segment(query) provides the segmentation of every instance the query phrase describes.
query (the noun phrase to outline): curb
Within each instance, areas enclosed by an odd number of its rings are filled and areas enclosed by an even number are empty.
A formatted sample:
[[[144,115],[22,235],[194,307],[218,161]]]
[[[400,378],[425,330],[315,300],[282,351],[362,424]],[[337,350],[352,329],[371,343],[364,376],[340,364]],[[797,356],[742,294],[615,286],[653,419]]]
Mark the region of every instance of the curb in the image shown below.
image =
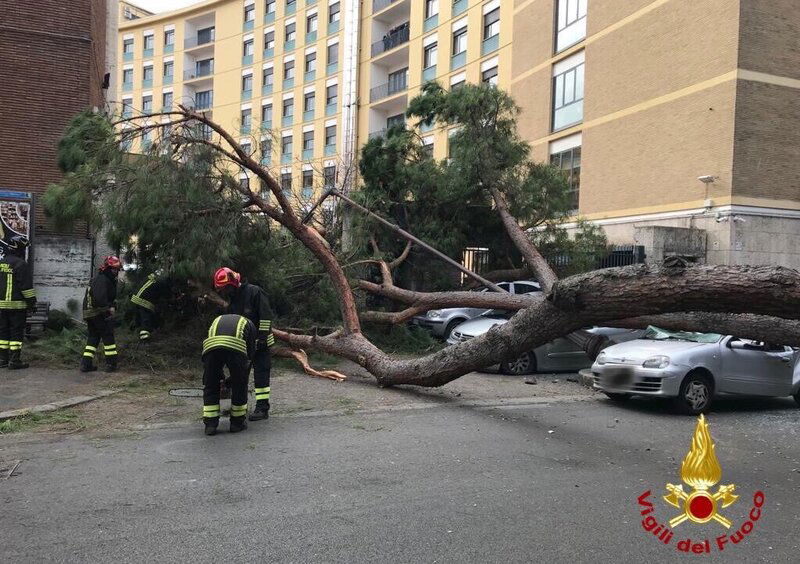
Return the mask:
[[[592,389],[593,387],[593,383],[594,379],[592,373],[590,369],[584,369],[579,371],[579,381],[582,386]]]
[[[29,408],[25,408],[0,412],[0,421],[21,417],[33,413],[42,413],[49,412],[82,404],[119,393],[122,390],[102,390],[92,395],[82,396],[78,396],[46,404],[37,405]]]

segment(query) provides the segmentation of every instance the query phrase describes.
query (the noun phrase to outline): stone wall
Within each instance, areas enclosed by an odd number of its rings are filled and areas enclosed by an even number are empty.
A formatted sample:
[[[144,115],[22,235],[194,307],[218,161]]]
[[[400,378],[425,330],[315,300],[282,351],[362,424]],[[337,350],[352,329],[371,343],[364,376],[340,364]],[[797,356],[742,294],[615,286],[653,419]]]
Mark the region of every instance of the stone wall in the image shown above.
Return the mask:
[[[76,315],[79,315],[85,289],[89,282],[91,274],[94,244],[93,239],[72,237],[40,236],[34,240],[34,256],[33,261],[34,283],[39,301],[49,301],[52,309],[68,311],[67,302],[72,299],[77,300],[79,308]]]

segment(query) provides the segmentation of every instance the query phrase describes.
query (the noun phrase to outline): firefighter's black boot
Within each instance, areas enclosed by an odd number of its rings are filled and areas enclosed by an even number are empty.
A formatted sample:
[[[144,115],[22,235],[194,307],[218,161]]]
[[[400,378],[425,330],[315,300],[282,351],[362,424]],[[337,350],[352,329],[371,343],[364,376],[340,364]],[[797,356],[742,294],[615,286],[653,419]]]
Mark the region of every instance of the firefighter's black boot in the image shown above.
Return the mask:
[[[105,372],[111,373],[117,371],[117,359],[116,355],[107,357],[106,362],[106,367]]]
[[[9,355],[8,370],[14,370],[25,369],[29,367],[29,364],[21,361],[21,350],[13,350],[15,351],[10,351]]]
[[[81,360],[80,371],[85,373],[89,372],[93,372],[97,370],[97,367],[95,366],[91,357],[83,356]]]
[[[236,417],[230,417],[230,433],[237,433],[243,431],[247,429],[247,422],[245,416],[240,416]]]
[[[258,400],[254,409],[249,418],[250,421],[255,421],[268,419],[269,415],[269,408],[270,408],[268,400]]]
[[[205,427],[204,432],[206,436],[213,436],[217,434],[218,423],[219,419],[217,418],[204,418],[204,423]]]
[[[0,349],[0,368],[7,368],[9,364],[9,350],[7,349]]]

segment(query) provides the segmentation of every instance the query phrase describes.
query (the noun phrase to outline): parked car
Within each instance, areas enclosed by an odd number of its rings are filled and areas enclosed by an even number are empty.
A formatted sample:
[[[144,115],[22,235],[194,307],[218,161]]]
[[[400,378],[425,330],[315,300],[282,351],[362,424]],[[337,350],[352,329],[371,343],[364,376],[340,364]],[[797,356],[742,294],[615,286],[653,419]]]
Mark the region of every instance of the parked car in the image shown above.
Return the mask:
[[[789,347],[743,339],[729,335],[675,332],[649,327],[643,338],[609,347],[601,352],[592,367],[595,389],[602,391],[612,400],[623,401],[634,395],[640,395],[673,398],[679,410],[696,415],[707,410],[716,396],[722,394],[761,396],[792,396],[800,404],[800,373],[797,369],[798,350]]]
[[[489,311],[485,308],[474,308],[464,307],[462,308],[451,308],[427,311],[425,315],[415,316],[412,320],[412,324],[428,329],[436,336],[441,337],[446,341],[454,328],[464,321],[474,318]],[[513,294],[526,294],[541,291],[539,283],[531,280],[523,280],[514,282],[501,282],[497,284],[500,288]],[[490,291],[485,287],[480,287],[473,290],[477,292],[483,292]]]
[[[556,372],[563,371],[572,372],[591,367],[592,361],[585,351],[567,338],[559,338],[554,341],[522,354],[518,358],[503,362],[499,366],[500,371],[506,374],[521,375],[545,371]],[[492,328],[506,323],[514,313],[503,310],[492,310],[473,319],[460,324],[452,332],[447,342],[452,345],[465,341],[483,334]],[[589,329],[593,333],[606,335],[615,342],[638,338],[642,335],[642,331],[601,327]]]

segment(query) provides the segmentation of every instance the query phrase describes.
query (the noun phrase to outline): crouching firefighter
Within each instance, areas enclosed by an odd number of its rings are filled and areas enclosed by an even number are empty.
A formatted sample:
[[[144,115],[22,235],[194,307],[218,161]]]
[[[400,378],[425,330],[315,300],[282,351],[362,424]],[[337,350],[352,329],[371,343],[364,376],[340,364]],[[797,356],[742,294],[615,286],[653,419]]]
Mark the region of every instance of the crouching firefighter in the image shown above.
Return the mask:
[[[272,314],[267,296],[262,289],[258,286],[242,281],[240,274],[226,267],[222,267],[215,272],[214,279],[214,287],[224,298],[230,301],[229,306],[226,313],[240,315],[249,319],[257,329],[258,333],[255,353],[253,358],[255,407],[249,418],[252,421],[267,419],[270,406],[270,378],[271,362],[270,349],[275,343],[271,328]]]
[[[109,256],[104,259],[99,272],[92,280],[86,291],[83,304],[83,317],[88,327],[88,336],[80,367],[81,372],[91,372],[97,370],[93,360],[101,341],[103,345],[103,350],[106,360],[106,372],[116,371],[118,354],[114,331],[114,323],[115,303],[117,295],[117,278],[122,265],[120,259],[115,256]]]
[[[247,391],[250,365],[256,350],[256,330],[251,321],[240,315],[226,314],[218,317],[214,320],[203,343],[202,359],[204,366],[203,383],[204,387],[203,402],[203,418],[206,436],[216,435],[220,414],[220,384],[224,376],[223,369],[227,366],[230,376],[231,402],[229,431],[233,433],[242,431],[246,429],[247,402],[248,398]]]
[[[139,339],[140,343],[145,343],[150,340],[152,332],[158,323],[158,313],[156,305],[156,301],[166,293],[167,288],[167,284],[166,280],[158,279],[155,274],[150,274],[144,283],[139,289],[131,298],[131,303],[135,305],[136,319],[136,324],[139,328]]]
[[[6,253],[0,260],[0,288],[5,288],[4,299],[0,300],[0,367],[7,367],[12,370],[28,368],[28,363],[21,362],[21,353],[26,323],[27,311],[34,310],[36,303],[35,291],[32,285],[31,272],[25,260],[25,252],[29,243],[26,237],[19,235],[14,235],[7,245]]]

